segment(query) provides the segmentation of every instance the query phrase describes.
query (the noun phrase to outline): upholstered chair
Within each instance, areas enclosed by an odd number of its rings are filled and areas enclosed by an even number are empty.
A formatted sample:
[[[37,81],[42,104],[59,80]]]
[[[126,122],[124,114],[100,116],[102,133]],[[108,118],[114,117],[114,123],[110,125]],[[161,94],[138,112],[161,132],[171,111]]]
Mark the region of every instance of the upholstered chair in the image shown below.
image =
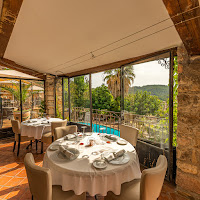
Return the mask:
[[[62,187],[57,185],[53,186],[52,185],[52,179],[50,169],[42,167],[35,165],[34,157],[33,157],[32,153],[27,153],[24,160],[25,167],[28,179],[29,186],[32,197],[33,200],[85,200],[86,198],[86,194],[84,193],[80,195],[75,195],[73,191],[62,191]]]
[[[15,135],[14,145],[13,148],[13,153],[15,150],[15,148],[17,141],[18,143],[17,157],[19,154],[20,148],[20,144],[21,142],[30,141],[31,148],[32,146],[32,140],[34,140],[34,138],[33,137],[21,136],[21,131],[20,122],[17,120],[11,120],[12,128],[13,131]]]
[[[139,130],[137,128],[130,126],[124,125],[120,125],[120,137],[126,140],[130,143],[135,147],[136,147],[138,135]]]
[[[74,134],[72,133],[77,132],[77,128],[78,129],[76,125],[69,125],[71,126],[61,127],[55,128],[55,140],[56,140],[63,137],[68,134]]]
[[[156,167],[143,170],[142,174],[141,179],[138,179],[122,184],[121,193],[120,195],[115,195],[111,192],[108,192],[107,197],[106,195],[105,200],[156,200],[160,195],[160,194],[164,180],[167,168],[167,160],[165,156],[161,155],[160,155],[157,161],[156,166]]]
[[[60,127],[65,127],[67,124],[67,120],[63,120],[61,121],[55,122],[51,122],[51,132],[46,132],[48,133],[43,134],[41,141],[41,153],[43,153],[43,143],[51,144],[54,140],[55,135],[54,130],[55,132],[55,128]]]

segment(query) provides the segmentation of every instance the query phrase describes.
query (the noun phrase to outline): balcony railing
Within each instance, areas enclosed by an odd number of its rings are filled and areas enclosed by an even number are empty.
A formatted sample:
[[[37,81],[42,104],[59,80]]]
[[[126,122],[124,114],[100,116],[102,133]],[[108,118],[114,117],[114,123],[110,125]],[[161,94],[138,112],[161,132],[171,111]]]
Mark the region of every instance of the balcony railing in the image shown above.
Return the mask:
[[[161,145],[168,146],[167,143],[169,136],[168,121],[168,117],[164,118],[152,116],[139,115],[125,111],[119,112],[104,110],[93,109],[92,112],[92,130],[95,132],[102,132],[111,134],[120,135],[120,129],[118,125],[123,124],[135,127],[139,129],[139,138],[141,138],[154,142],[160,143]],[[90,108],[76,107],[74,107],[71,111],[71,121],[87,125],[90,125]]]

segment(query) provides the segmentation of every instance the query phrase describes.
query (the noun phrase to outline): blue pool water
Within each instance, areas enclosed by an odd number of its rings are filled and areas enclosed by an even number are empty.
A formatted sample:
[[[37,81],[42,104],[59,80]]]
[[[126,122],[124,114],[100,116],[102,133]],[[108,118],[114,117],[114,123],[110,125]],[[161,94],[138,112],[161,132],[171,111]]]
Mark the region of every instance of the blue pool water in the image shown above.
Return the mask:
[[[119,131],[116,129],[115,129],[101,125],[97,124],[92,124],[92,128],[93,132],[103,133],[112,134],[119,136],[120,136],[120,131]],[[78,122],[81,124],[90,125],[90,123]]]

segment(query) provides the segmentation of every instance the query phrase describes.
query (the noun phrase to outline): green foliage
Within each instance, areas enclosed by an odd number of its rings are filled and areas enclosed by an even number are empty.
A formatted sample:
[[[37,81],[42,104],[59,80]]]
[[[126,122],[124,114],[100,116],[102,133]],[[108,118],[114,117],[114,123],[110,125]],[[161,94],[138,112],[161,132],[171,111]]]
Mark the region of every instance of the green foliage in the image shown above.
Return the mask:
[[[130,87],[129,90],[129,94],[133,94],[134,92],[134,94],[138,91],[144,91],[151,92],[151,95],[153,95],[157,96],[160,100],[165,101],[169,98],[169,87],[165,85],[147,85],[145,86],[140,86],[142,87],[138,86]]]
[[[79,76],[74,78],[74,82],[73,80],[70,85],[71,93],[71,102],[73,107],[83,107],[88,108],[90,107],[89,92],[89,87],[88,80],[84,78],[86,77],[84,76]]]
[[[134,112],[135,114],[142,115],[158,115],[159,111],[159,109],[162,107],[162,103],[160,99],[156,96],[151,95],[151,93],[146,91],[138,91],[133,95],[134,94],[130,94],[126,97],[125,98],[125,110],[129,111],[130,112]]]
[[[45,104],[44,100],[42,100],[40,106],[39,111],[43,117],[43,113],[45,112]]]
[[[112,103],[113,99],[113,97],[108,89],[108,87],[106,87],[103,83],[101,86],[96,88],[92,90],[92,101],[93,109],[101,109],[99,110],[104,109],[111,110]]]

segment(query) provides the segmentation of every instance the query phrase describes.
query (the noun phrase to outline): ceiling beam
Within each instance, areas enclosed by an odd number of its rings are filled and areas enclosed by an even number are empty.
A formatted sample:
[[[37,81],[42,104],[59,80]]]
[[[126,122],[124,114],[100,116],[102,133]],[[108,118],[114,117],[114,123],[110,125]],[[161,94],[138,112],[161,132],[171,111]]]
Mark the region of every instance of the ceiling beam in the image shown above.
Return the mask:
[[[112,69],[118,68],[122,66],[134,63],[143,62],[143,61],[154,57],[155,58],[156,56],[159,57],[159,55],[172,51],[175,51],[176,53],[177,48],[170,48],[172,49],[163,50],[156,52],[140,56],[115,62],[99,66],[91,68],[78,71],[73,72],[60,75],[58,76],[75,77],[73,76],[85,75],[87,74],[100,72]],[[150,61],[149,59],[148,61]]]
[[[15,63],[15,62],[4,58],[0,58],[0,66],[2,66],[6,67],[10,69],[16,70],[23,73],[33,76],[34,76],[40,79],[45,79],[45,75],[44,74],[28,68]]]
[[[5,52],[10,38],[12,32],[17,18],[19,12],[22,4],[23,0],[3,0],[3,4],[2,9],[0,21],[0,58],[3,58]]]
[[[196,17],[200,16],[200,11],[199,4],[198,0],[163,0],[163,1],[170,16],[182,41],[186,48],[189,55],[199,55],[200,53],[200,18],[196,18],[194,17]],[[192,9],[196,7],[199,7],[195,9]],[[179,15],[176,15],[180,13],[183,13]],[[183,21],[183,23],[179,22]],[[180,23],[177,25],[175,24]],[[195,19],[191,19],[193,18],[195,18]]]

